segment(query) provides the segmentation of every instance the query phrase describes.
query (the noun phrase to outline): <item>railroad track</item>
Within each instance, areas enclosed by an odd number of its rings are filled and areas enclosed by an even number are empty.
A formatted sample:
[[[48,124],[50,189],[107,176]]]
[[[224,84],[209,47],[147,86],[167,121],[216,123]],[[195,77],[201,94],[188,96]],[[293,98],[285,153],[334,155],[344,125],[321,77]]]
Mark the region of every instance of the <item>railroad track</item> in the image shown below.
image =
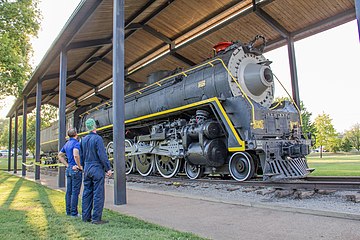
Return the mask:
[[[198,184],[204,183],[218,185],[238,186],[253,187],[270,187],[280,189],[314,190],[341,190],[360,191],[360,178],[354,177],[309,177],[305,179],[289,180],[283,181],[265,182],[258,178],[254,180],[250,181],[243,182],[239,182],[232,180],[225,180],[217,178],[204,178],[195,180],[191,180],[184,177],[178,177],[167,179],[157,176],[149,176],[145,178],[140,176],[135,175],[127,176],[127,181],[132,182],[140,182],[152,184],[160,183],[168,185],[176,184],[177,185],[185,185],[189,183],[193,184],[200,183]]]
[[[194,184],[199,183],[205,183],[217,185],[241,186],[252,187],[270,187],[280,189],[288,189],[311,190],[321,189],[322,190],[341,190],[360,191],[360,177],[353,177],[317,176],[310,176],[304,179],[290,180],[282,181],[266,182],[262,181],[262,177],[258,177],[253,180],[244,182],[239,182],[231,179],[227,180],[221,179],[218,177],[208,177],[200,179],[194,180],[189,180],[186,176],[182,175],[172,178],[168,179],[158,176],[152,176],[144,177],[135,174],[127,175],[127,181],[135,181],[152,184],[159,183],[169,184],[178,183],[183,184],[190,183]],[[58,169],[49,169],[47,170],[54,171]]]

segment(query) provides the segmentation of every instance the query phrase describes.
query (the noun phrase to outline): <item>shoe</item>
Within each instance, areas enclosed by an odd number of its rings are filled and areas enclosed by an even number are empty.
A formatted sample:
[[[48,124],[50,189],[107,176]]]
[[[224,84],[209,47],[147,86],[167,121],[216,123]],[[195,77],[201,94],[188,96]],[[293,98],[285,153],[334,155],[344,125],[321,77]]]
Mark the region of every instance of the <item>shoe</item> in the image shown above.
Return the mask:
[[[84,222],[92,222],[92,220],[90,219],[83,220],[85,219],[81,220]]]
[[[93,221],[90,223],[95,224],[106,224],[110,222],[106,220],[100,220],[98,221]]]
[[[77,218],[83,216],[80,214],[76,214],[78,215],[71,215],[72,218]]]

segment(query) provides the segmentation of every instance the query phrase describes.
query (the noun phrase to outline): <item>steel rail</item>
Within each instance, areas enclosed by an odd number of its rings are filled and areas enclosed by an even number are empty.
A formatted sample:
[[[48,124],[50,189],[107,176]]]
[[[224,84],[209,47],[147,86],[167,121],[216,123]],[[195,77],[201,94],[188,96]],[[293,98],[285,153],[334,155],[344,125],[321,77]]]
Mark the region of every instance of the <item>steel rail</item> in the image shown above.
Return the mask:
[[[135,175],[129,175],[126,179],[131,181],[134,180],[148,182],[154,181],[158,182],[162,182],[166,184],[180,183],[200,183],[207,183],[215,185],[220,185],[220,184],[232,186],[253,187],[270,187],[278,189],[318,190],[343,190],[360,191],[360,178],[352,177],[354,178],[342,178],[330,177],[326,179],[322,180],[318,177],[313,177],[310,181],[306,179],[299,179],[279,181],[270,181],[254,180],[250,181],[240,182],[233,180],[226,180],[215,178],[206,178],[194,180],[191,180],[184,177],[178,177],[167,179],[161,177],[155,176],[149,176],[146,178],[139,178]]]
[[[127,181],[140,182],[154,184],[162,183],[166,185],[181,184],[185,185],[189,183],[202,185],[200,184],[205,183],[215,185],[242,186],[241,187],[270,187],[278,189],[295,190],[295,189],[302,190],[339,190],[360,191],[360,177],[350,177],[342,176],[344,177],[328,176],[320,176],[308,177],[304,179],[298,179],[278,181],[262,181],[262,178],[258,177],[250,181],[240,182],[230,179],[220,179],[220,177],[208,177],[195,180],[188,179],[187,177],[182,174],[172,178],[168,179],[158,176],[148,176],[145,178],[139,175],[131,174],[126,176]]]

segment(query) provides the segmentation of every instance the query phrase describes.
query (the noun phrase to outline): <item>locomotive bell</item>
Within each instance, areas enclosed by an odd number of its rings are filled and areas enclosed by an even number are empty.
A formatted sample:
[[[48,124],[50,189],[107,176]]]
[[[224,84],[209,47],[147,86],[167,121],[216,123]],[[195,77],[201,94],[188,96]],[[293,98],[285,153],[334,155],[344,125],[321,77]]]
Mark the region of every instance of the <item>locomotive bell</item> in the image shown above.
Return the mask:
[[[254,63],[250,63],[245,67],[244,74],[244,78],[247,89],[254,95],[259,96],[269,87],[270,87],[273,82],[273,75],[271,70],[268,66],[256,64]]]

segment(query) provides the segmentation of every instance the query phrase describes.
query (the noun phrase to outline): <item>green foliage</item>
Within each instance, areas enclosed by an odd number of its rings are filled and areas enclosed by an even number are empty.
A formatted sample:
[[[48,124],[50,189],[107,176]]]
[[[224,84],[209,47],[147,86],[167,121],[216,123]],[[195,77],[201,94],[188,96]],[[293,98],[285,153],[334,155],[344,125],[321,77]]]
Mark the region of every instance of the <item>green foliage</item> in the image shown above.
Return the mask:
[[[347,137],[343,137],[341,144],[341,150],[343,150],[345,152],[350,152],[352,148],[352,145],[350,141]]]
[[[327,144],[327,148],[330,152],[334,152],[335,153],[340,151],[341,150],[341,146],[342,140],[337,136],[333,137],[331,137],[328,142]]]
[[[308,111],[302,101],[301,100],[300,106],[301,104],[301,111],[302,125],[302,129],[303,133],[311,133],[313,136],[316,132],[316,129],[314,123],[312,123],[310,119],[312,115],[312,113]]]
[[[346,131],[345,135],[346,137],[354,148],[358,150],[356,151],[360,151],[360,124],[358,123],[353,126],[352,126],[350,130]]]
[[[9,133],[8,127],[9,123],[9,119],[0,119],[0,145],[1,149],[6,149],[8,145],[8,131]]]
[[[26,135],[27,148],[33,155],[35,151],[35,121],[36,119],[35,114],[35,110],[27,115],[27,137]],[[41,129],[49,127],[52,123],[58,119],[58,109],[50,105],[42,105],[41,112]],[[0,145],[3,148],[8,148],[9,124],[8,119],[4,120],[0,120]],[[18,121],[18,147],[22,150],[22,132],[23,118],[19,116]],[[14,121],[13,119],[12,128],[12,147],[14,144]]]
[[[338,150],[335,145],[339,144],[338,137],[338,136],[332,123],[332,120],[328,114],[323,113],[323,114],[317,116],[315,119],[314,123],[316,131],[316,147],[324,148],[331,150],[331,151]],[[322,157],[322,155],[319,156]]]
[[[1,84],[0,93],[0,97],[13,95],[18,97],[22,90],[25,82],[29,77],[31,72],[31,68],[29,64],[29,58],[33,52],[30,43],[30,36],[36,36],[40,25],[40,13],[38,9],[38,0],[0,0],[0,78]]]

